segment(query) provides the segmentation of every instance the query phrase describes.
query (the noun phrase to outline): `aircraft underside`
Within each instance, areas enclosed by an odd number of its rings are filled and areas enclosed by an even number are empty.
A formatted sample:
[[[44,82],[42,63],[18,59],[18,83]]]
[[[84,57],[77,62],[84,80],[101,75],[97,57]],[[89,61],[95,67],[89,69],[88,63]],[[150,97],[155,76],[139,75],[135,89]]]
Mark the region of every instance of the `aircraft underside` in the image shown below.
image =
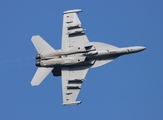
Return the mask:
[[[82,28],[82,25],[79,18],[78,17],[77,13],[81,12],[80,8],[75,10],[70,10],[63,12],[63,17],[62,40],[62,46],[60,50],[56,50],[46,42],[43,38],[38,35],[36,35],[31,38],[32,42],[38,53],[36,56],[36,63],[35,63],[38,68],[31,82],[31,86],[36,86],[40,84],[46,77],[51,72],[52,72],[54,76],[62,76],[62,87],[63,105],[67,106],[72,105],[77,105],[81,103],[81,101],[77,101],[77,98],[81,88],[81,86],[85,79],[87,73],[90,68],[93,68],[101,66],[112,61],[118,57],[122,55],[124,55],[139,52],[147,48],[140,46],[127,47],[119,48],[117,47],[109,44],[98,42],[90,42],[86,35],[85,31],[86,30]]]

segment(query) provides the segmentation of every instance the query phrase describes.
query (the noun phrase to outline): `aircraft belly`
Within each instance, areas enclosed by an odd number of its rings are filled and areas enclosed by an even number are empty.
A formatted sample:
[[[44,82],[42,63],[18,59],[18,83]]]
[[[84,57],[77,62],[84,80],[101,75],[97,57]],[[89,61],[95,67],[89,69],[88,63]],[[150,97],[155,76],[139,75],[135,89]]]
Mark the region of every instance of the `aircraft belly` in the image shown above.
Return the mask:
[[[95,46],[96,51],[99,51],[108,50],[106,49],[111,50],[119,48],[118,47],[108,44],[100,42],[87,42],[89,43],[84,43],[83,46],[87,46],[91,45]]]
[[[116,58],[118,57],[113,57],[111,58],[100,58],[95,60],[95,63],[90,67],[93,68],[98,67],[106,64],[112,61]]]
[[[93,68],[98,67],[108,63],[112,61],[118,57],[120,56],[118,55],[97,55],[90,58],[95,60],[95,61],[93,65],[90,67]]]

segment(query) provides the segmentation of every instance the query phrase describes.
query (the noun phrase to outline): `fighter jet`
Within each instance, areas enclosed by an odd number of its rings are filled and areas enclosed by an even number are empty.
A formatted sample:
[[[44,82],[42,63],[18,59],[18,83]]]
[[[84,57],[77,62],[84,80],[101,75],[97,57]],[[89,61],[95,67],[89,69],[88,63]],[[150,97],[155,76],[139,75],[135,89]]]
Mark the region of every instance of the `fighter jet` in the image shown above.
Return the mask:
[[[32,87],[33,86],[38,86],[46,77],[50,72],[52,72],[54,76],[62,76],[62,89],[63,101],[63,105],[67,106],[72,105],[77,105],[81,103],[81,101],[77,101],[77,97],[81,89],[81,86],[85,79],[87,73],[90,68],[93,68],[101,66],[112,61],[120,56],[129,54],[139,52],[146,49],[146,47],[140,46],[127,47],[119,48],[115,46],[108,44],[100,42],[90,42],[87,37],[85,31],[82,27],[81,23],[77,15],[77,13],[81,12],[83,10],[77,9],[74,10],[70,10],[63,12],[63,17],[62,40],[62,45],[60,50],[56,50],[52,47],[42,38],[38,35],[32,36],[31,40],[38,53],[36,56],[36,63],[35,63],[38,68],[31,82]]]

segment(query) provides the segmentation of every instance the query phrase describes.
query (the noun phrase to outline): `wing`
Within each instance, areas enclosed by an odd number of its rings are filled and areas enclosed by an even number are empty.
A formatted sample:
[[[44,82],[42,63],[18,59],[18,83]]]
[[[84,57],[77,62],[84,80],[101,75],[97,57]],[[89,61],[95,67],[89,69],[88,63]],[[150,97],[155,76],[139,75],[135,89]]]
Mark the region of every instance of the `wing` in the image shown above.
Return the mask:
[[[66,11],[62,14],[64,14],[63,17],[63,21],[62,36],[62,49],[69,47],[78,46],[84,43],[89,42],[89,41],[86,35],[85,34],[85,30],[82,28],[81,23],[77,15],[78,12],[81,12],[81,10],[77,10],[79,9],[76,10],[72,10]]]
[[[83,79],[84,80],[89,68],[90,67],[80,67],[72,68],[68,67],[70,68],[62,68],[62,89],[63,101],[63,105],[76,105],[81,103],[81,101],[76,101],[78,95],[80,91],[82,83],[83,83]]]

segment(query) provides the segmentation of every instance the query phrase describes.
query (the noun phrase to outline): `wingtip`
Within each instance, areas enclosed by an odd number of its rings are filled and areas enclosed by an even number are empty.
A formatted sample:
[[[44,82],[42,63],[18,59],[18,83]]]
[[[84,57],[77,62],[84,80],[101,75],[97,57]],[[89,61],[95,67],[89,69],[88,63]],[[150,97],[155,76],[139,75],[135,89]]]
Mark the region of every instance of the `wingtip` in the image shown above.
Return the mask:
[[[63,12],[63,14],[74,13],[78,13],[83,11],[80,9],[75,9],[73,10],[68,10]]]
[[[69,106],[74,105],[78,105],[82,103],[82,101],[73,101],[75,102],[71,102],[63,103],[64,106]]]

